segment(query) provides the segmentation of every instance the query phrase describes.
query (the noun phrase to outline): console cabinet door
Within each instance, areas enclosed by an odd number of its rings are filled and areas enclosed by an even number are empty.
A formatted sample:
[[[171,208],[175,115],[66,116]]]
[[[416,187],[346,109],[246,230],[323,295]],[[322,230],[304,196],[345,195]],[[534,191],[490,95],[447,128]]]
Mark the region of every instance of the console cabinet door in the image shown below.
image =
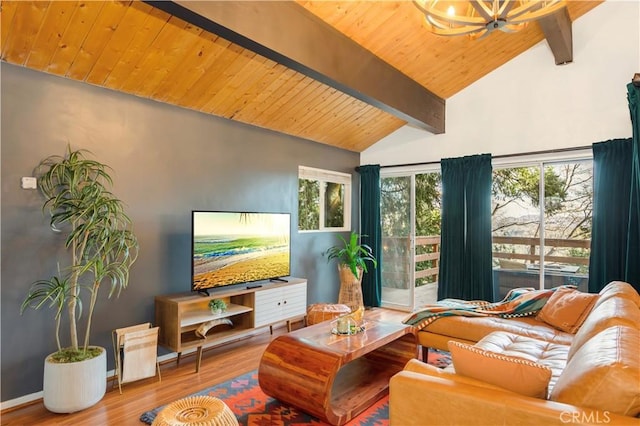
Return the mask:
[[[307,287],[306,282],[304,283],[296,284],[282,289],[284,292],[283,299],[283,319],[288,319],[306,315],[307,299]]]
[[[278,322],[305,315],[306,311],[306,282],[271,289],[256,291],[255,296],[255,320],[254,327],[259,327],[269,325]]]
[[[255,318],[254,327],[259,327],[271,324],[280,320],[282,316],[282,300],[283,292],[281,288],[276,288],[274,289],[262,290],[255,292],[255,305],[254,314]]]

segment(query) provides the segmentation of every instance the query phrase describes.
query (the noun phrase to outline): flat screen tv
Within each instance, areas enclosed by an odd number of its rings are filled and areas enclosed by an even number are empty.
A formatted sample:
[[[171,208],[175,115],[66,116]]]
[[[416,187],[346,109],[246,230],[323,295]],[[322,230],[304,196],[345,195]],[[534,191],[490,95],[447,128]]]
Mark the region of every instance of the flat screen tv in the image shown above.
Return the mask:
[[[220,287],[280,278],[290,275],[290,213],[202,211],[192,211],[192,291],[203,291]]]

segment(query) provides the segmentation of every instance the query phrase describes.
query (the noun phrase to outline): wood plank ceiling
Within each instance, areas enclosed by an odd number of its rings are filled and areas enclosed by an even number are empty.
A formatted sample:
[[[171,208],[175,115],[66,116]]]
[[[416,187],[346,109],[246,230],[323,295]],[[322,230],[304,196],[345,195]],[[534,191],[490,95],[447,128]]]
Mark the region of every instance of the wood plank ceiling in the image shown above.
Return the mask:
[[[1,1],[0,39],[1,59],[6,62],[218,116],[353,151],[360,152],[405,124],[403,120],[303,74],[139,1]],[[441,98],[447,99],[516,56],[543,40],[544,36],[537,22],[516,34],[496,33],[483,39],[472,41],[465,37],[440,37],[429,33],[418,10],[409,1],[297,1],[301,6]],[[572,22],[602,2],[592,1],[571,1],[567,6]],[[550,51],[549,66],[555,66]]]

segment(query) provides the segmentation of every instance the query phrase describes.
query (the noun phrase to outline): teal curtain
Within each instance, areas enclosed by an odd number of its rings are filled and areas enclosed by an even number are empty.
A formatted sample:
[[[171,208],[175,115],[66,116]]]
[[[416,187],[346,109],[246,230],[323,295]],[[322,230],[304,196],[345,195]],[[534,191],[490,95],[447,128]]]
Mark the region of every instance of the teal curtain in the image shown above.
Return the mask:
[[[589,278],[589,292],[597,292],[612,280],[626,281],[640,291],[640,88],[630,83],[627,88],[633,138],[629,140],[616,140],[594,145],[594,203]]]
[[[441,212],[441,238],[438,285],[438,300],[450,297],[461,298],[461,288],[465,282],[463,265],[465,246],[465,183],[463,162],[458,159],[441,159],[442,187]]]
[[[438,299],[455,298],[470,300],[493,300],[492,268],[491,217],[491,192],[492,170],[490,153],[459,158],[442,159],[441,164],[442,178],[441,249],[438,285]]]
[[[632,139],[617,139],[593,144],[593,203],[591,248],[589,270],[589,292],[598,293],[605,285],[614,280],[625,280],[626,273],[629,217],[630,200]]]
[[[632,144],[632,162],[630,199],[629,216],[629,225],[626,262],[626,269],[625,280],[640,291],[640,88],[631,83],[627,85],[628,93],[628,100],[631,118],[633,139]]]
[[[376,269],[372,265],[368,265],[368,273],[364,274],[362,282],[363,298],[365,306],[379,307],[381,304],[381,271],[382,267],[381,262],[381,249],[382,245],[381,240],[382,233],[380,215],[380,165],[366,165],[361,166],[357,169],[361,176],[360,181],[361,194],[360,195],[360,224],[362,239],[362,243],[369,245],[375,258],[379,262]]]

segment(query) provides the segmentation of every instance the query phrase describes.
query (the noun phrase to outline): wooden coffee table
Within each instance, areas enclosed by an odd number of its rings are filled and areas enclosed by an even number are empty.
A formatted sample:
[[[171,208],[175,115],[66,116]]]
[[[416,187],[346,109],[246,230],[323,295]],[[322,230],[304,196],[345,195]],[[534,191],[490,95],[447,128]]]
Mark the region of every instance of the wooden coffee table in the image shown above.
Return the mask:
[[[417,340],[414,327],[400,323],[407,313],[377,308],[365,312],[365,331],[354,335],[336,335],[331,333],[330,322],[324,322],[280,336],[270,343],[263,354],[259,368],[259,383],[265,393],[281,401],[292,405],[333,425],[342,425],[356,416],[388,393],[389,379],[403,368],[407,361],[418,356]]]

